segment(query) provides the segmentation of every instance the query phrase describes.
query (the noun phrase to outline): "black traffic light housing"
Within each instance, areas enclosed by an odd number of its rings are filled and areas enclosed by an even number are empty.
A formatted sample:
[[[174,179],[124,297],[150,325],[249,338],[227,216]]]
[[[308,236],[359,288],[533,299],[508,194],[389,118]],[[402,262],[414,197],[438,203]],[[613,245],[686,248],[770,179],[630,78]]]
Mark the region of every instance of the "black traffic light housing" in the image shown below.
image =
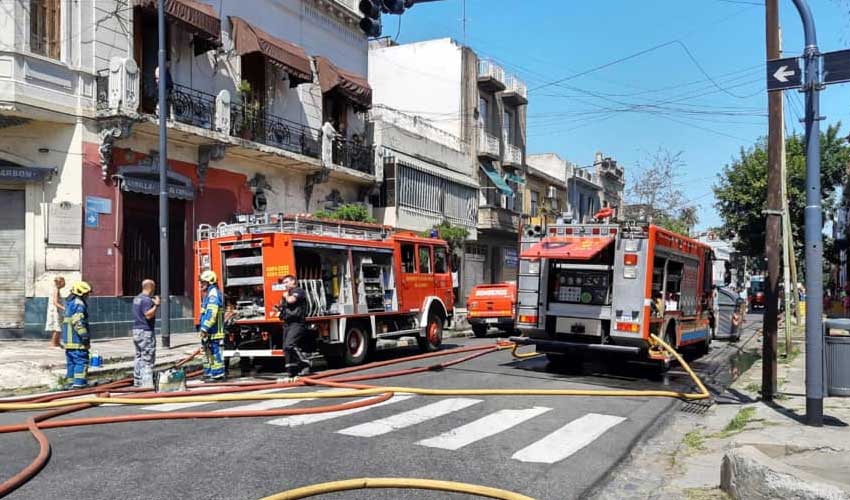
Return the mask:
[[[359,24],[360,28],[367,36],[375,38],[381,36],[381,11],[383,7],[382,0],[360,0],[359,5],[359,10],[364,15]]]

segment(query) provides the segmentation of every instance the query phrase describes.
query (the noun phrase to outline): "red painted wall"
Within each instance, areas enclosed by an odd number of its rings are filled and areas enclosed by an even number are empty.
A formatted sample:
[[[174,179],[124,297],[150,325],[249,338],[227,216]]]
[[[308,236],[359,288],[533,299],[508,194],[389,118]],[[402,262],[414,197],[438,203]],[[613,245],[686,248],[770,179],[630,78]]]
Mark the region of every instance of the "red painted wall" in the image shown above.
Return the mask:
[[[98,228],[83,228],[83,277],[92,284],[96,296],[132,295],[135,290],[122,290],[122,251],[123,238],[121,225],[123,216],[122,196],[111,179],[103,180],[97,143],[83,143],[83,201],[87,195],[110,199],[112,203],[112,214],[100,214]],[[168,169],[191,178],[196,191],[194,200],[186,204],[185,254],[187,294],[193,289],[193,247],[195,230],[199,224],[204,223],[215,225],[222,221],[230,220],[234,213],[252,212],[252,194],[245,175],[214,168],[208,168],[203,193],[198,188],[197,168],[195,164],[169,160]],[[113,161],[108,175],[116,173],[119,166],[140,164],[148,160],[148,155],[116,147],[113,151]],[[157,203],[155,198],[151,197],[151,203]]]

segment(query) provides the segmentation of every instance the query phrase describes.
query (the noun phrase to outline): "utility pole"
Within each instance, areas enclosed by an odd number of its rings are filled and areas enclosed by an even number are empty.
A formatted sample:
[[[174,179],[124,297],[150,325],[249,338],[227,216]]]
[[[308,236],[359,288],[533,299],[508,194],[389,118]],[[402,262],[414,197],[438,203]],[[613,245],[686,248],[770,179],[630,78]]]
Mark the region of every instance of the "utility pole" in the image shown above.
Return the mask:
[[[170,307],[169,266],[169,221],[168,198],[167,159],[167,125],[168,105],[166,91],[166,83],[168,71],[166,64],[166,29],[164,5],[165,0],[158,0],[158,67],[159,71],[158,88],[159,116],[159,178],[160,182],[159,205],[160,247],[160,258],[161,328],[162,345],[166,348],[170,348]]]
[[[793,243],[790,237],[790,218],[787,193],[787,170],[785,144],[784,109],[781,118],[781,187],[782,209],[782,232],[784,301],[785,357],[790,356],[792,351],[792,309],[793,305],[792,294],[796,292],[796,284],[792,291],[791,280],[791,255],[793,251]]]
[[[782,136],[782,106],[783,92],[768,92],[768,142],[767,205],[765,212],[766,222],[766,244],[767,270],[765,296],[766,306],[763,322],[763,348],[762,401],[773,401],[777,386],[777,346],[778,312],[779,246],[775,244],[781,236],[780,226],[782,219],[781,186],[782,170],[781,166]],[[766,24],[766,44],[768,60],[780,58],[780,44],[778,0],[765,0]]]

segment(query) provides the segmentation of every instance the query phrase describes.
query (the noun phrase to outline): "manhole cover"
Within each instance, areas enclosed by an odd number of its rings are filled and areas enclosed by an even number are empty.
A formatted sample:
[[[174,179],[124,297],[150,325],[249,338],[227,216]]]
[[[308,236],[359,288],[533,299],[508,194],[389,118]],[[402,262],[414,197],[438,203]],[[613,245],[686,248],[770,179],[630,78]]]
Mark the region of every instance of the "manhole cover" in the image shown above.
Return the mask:
[[[697,415],[704,415],[711,408],[714,403],[713,397],[707,400],[691,401],[686,403],[681,406],[679,410],[680,412],[685,413]]]

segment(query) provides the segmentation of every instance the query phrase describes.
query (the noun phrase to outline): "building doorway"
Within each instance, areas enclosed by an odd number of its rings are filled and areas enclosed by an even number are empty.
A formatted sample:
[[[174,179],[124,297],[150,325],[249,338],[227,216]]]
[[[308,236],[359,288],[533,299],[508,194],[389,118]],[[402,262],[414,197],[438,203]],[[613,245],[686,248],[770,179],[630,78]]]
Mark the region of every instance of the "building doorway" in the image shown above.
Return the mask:
[[[126,192],[123,195],[123,290],[125,295],[136,294],[143,279],[149,278],[159,281],[160,273],[159,219],[158,200],[155,196]],[[186,201],[170,198],[169,203],[169,281],[170,295],[184,295],[186,291],[184,274],[186,265],[185,259]]]
[[[3,250],[0,254],[0,330],[7,329],[23,329],[24,315],[25,285],[25,217],[26,208],[24,190],[0,190],[0,224],[0,246]]]

